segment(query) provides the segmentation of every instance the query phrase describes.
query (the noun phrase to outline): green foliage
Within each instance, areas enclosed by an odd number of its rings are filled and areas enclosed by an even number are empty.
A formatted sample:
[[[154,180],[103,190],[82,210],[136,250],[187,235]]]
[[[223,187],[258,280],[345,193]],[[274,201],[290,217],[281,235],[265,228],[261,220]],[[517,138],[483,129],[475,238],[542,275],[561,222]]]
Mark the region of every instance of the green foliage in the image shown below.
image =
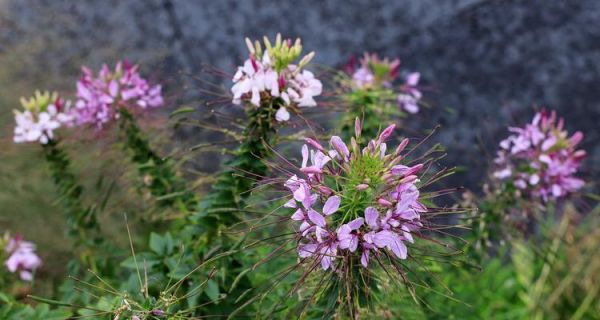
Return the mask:
[[[24,319],[33,320],[62,320],[67,318],[73,314],[69,310],[57,309],[51,310],[47,304],[41,304],[34,306],[17,302],[4,293],[0,292],[0,319],[9,320],[20,320]]]

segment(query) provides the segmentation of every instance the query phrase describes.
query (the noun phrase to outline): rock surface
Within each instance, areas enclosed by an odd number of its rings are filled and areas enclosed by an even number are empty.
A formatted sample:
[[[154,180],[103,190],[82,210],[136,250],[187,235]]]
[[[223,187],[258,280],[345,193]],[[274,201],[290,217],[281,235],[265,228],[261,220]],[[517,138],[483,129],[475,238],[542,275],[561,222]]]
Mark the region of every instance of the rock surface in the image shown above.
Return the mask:
[[[416,116],[420,127],[443,126],[434,139],[449,147],[446,164],[468,167],[469,173],[455,176],[452,183],[477,188],[486,169],[487,159],[492,155],[508,124],[521,124],[531,119],[534,105],[555,108],[566,118],[567,129],[583,131],[586,135],[583,146],[590,154],[584,165],[589,182],[600,176],[600,128],[600,89],[600,2],[593,0],[569,1],[495,1],[473,0],[438,1],[434,0],[410,1],[319,1],[233,1],[133,0],[121,1],[0,0],[0,60],[22,79],[44,84],[53,83],[43,77],[75,79],[80,63],[94,66],[122,57],[141,62],[161,78],[168,77],[173,85],[185,82],[179,71],[196,75],[206,63],[231,71],[245,56],[243,37],[272,36],[277,32],[293,37],[302,37],[306,48],[318,51],[316,62],[329,65],[340,65],[351,55],[367,50],[402,58],[404,69],[421,71],[425,81],[437,89],[430,100],[435,107]]]

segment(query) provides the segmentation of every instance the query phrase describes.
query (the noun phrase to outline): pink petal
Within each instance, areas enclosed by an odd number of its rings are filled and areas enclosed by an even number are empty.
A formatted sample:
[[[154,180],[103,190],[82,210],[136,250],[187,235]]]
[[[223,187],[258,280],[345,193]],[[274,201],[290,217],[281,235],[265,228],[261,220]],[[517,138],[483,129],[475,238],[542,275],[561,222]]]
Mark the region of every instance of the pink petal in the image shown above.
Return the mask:
[[[339,196],[333,196],[329,198],[328,199],[324,205],[323,209],[323,213],[327,216],[332,214],[338,210],[340,205],[341,200]]]
[[[324,227],[326,226],[326,221],[324,217],[319,213],[312,209],[309,209],[308,214],[309,219],[316,225],[323,228]]]
[[[369,207],[365,209],[365,217],[367,224],[372,228],[370,229],[375,229],[379,227],[377,220],[379,216],[379,215],[378,211],[374,208],[373,207]]]

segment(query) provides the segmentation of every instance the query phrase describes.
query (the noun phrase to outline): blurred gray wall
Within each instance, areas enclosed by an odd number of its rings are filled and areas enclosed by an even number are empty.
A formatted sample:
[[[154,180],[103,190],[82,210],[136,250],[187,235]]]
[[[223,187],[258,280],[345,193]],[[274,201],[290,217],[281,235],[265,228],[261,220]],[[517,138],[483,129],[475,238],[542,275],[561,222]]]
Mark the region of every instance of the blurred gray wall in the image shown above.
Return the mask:
[[[123,57],[142,62],[146,70],[170,81],[171,89],[185,83],[192,92],[194,88],[180,72],[197,74],[205,63],[230,71],[247,55],[243,37],[273,36],[278,31],[289,37],[302,36],[306,49],[317,51],[316,62],[339,66],[351,55],[367,50],[401,58],[404,70],[418,70],[435,91],[427,94],[435,107],[415,116],[413,126],[428,128],[440,123],[443,127],[433,140],[442,142],[449,148],[447,164],[467,167],[470,173],[455,176],[452,183],[476,188],[498,141],[507,133],[506,125],[528,122],[536,105],[556,108],[567,119],[567,128],[585,132],[584,148],[589,152],[585,170],[592,175],[588,180],[598,179],[600,169],[600,89],[600,0],[565,1],[532,0],[528,1],[439,0],[391,1],[376,0],[366,1],[256,1],[212,0],[208,1],[160,0],[116,1],[0,0],[0,69],[11,70],[17,79],[0,81],[0,86],[9,87],[19,83],[22,89],[29,83],[54,87],[64,85],[71,89],[81,63],[94,66]],[[0,106],[5,113],[13,106]]]

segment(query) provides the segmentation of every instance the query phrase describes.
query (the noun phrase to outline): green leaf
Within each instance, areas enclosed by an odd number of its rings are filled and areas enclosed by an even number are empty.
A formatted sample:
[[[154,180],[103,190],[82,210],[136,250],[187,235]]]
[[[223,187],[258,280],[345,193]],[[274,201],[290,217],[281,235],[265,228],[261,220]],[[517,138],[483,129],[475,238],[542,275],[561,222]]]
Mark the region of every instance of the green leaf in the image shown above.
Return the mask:
[[[169,116],[169,118],[172,118],[178,115],[183,114],[190,113],[196,111],[196,109],[192,107],[182,107],[172,112]]]
[[[208,297],[213,301],[217,301],[219,297],[219,288],[217,282],[212,279],[211,279],[207,281],[207,283],[206,287],[204,290]]]
[[[166,241],[163,237],[156,233],[152,232],[150,236],[150,240],[149,245],[151,250],[156,253],[162,256],[163,256],[167,253],[166,246]]]

